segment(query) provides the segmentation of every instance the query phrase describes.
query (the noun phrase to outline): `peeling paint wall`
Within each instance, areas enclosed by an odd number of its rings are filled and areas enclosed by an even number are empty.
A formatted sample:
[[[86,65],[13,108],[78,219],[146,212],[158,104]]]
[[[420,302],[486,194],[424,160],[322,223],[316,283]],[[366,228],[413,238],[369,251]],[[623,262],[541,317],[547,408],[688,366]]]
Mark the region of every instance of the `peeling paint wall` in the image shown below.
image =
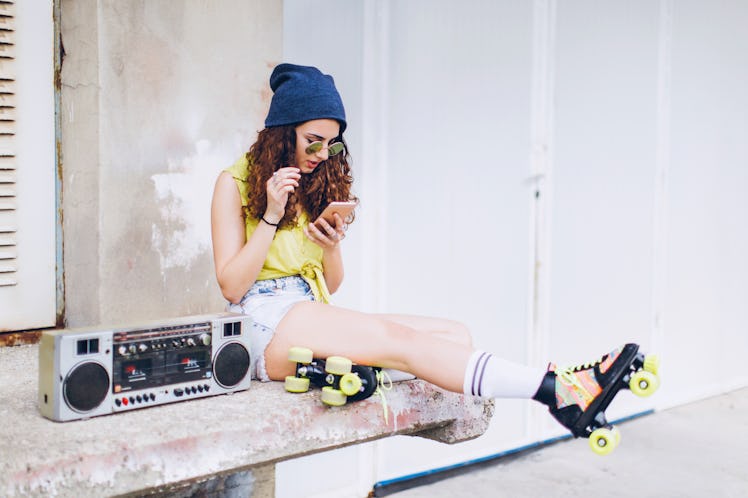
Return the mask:
[[[65,56],[63,63],[61,104],[64,237],[67,325],[74,326],[129,322],[221,310],[224,305],[213,274],[209,210],[213,186],[218,173],[237,159],[253,141],[265,115],[270,96],[267,80],[270,70],[282,56],[282,1],[225,1],[63,0],[61,27]]]

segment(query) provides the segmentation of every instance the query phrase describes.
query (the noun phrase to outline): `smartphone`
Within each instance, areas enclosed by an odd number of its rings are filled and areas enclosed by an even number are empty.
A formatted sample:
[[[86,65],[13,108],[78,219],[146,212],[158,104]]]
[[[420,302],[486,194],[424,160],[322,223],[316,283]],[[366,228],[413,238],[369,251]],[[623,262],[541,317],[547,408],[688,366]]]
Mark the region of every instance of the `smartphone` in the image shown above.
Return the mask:
[[[332,214],[336,213],[345,221],[347,218],[353,211],[358,204],[354,201],[348,201],[344,202],[331,202],[323,211],[319,217],[326,220],[330,225],[335,226],[335,220]]]

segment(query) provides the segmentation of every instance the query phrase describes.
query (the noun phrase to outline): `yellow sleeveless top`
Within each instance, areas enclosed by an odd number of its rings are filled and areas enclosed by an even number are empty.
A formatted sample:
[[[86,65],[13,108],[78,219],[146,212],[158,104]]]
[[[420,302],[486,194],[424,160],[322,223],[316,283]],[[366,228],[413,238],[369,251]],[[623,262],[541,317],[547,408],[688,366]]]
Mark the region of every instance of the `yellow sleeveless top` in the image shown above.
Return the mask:
[[[322,248],[315,244],[306,237],[302,228],[309,223],[307,214],[303,211],[294,227],[277,230],[257,280],[263,280],[298,275],[302,277],[310,286],[315,299],[329,304],[330,296],[324,277],[322,262],[323,252]],[[231,174],[238,187],[242,204],[245,211],[246,239],[248,241],[260,221],[247,215],[246,210],[248,203],[248,179],[250,172],[250,163],[245,154],[230,167],[225,170]]]

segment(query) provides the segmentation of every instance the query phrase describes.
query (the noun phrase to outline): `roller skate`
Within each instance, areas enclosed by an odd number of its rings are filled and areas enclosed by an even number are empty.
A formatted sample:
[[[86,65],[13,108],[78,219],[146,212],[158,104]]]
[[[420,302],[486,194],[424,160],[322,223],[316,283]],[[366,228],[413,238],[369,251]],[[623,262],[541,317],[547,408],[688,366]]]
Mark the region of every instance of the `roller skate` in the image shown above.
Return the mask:
[[[288,392],[297,393],[306,392],[312,384],[322,389],[321,400],[324,404],[331,406],[343,406],[349,401],[358,401],[368,398],[377,391],[382,377],[380,368],[358,365],[354,365],[349,359],[338,356],[331,356],[325,360],[313,358],[313,352],[309,349],[301,347],[294,347],[289,350],[289,361],[296,363],[295,375],[285,377],[285,388]]]
[[[608,455],[620,444],[620,431],[606,420],[605,411],[616,395],[622,389],[630,389],[634,394],[643,397],[653,394],[659,386],[658,368],[660,359],[654,355],[645,355],[640,352],[638,344],[628,344],[603,356],[599,361],[565,368],[558,368],[552,363],[533,399],[547,405],[552,416],[563,425],[569,429],[574,437],[587,437],[592,451],[600,455]]]

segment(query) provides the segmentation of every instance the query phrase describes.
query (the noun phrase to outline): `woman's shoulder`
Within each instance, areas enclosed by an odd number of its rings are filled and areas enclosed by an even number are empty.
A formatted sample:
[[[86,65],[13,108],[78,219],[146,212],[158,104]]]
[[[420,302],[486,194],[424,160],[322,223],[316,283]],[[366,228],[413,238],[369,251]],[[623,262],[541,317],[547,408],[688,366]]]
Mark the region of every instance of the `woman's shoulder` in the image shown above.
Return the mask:
[[[246,182],[248,180],[251,163],[251,161],[247,154],[243,154],[233,165],[223,170],[231,174],[234,179]]]
[[[244,154],[231,166],[223,170],[224,172],[229,174],[234,180],[238,188],[241,200],[242,206],[248,206],[248,201],[249,185],[248,180],[250,172],[251,162],[251,158],[248,157],[248,154]]]

